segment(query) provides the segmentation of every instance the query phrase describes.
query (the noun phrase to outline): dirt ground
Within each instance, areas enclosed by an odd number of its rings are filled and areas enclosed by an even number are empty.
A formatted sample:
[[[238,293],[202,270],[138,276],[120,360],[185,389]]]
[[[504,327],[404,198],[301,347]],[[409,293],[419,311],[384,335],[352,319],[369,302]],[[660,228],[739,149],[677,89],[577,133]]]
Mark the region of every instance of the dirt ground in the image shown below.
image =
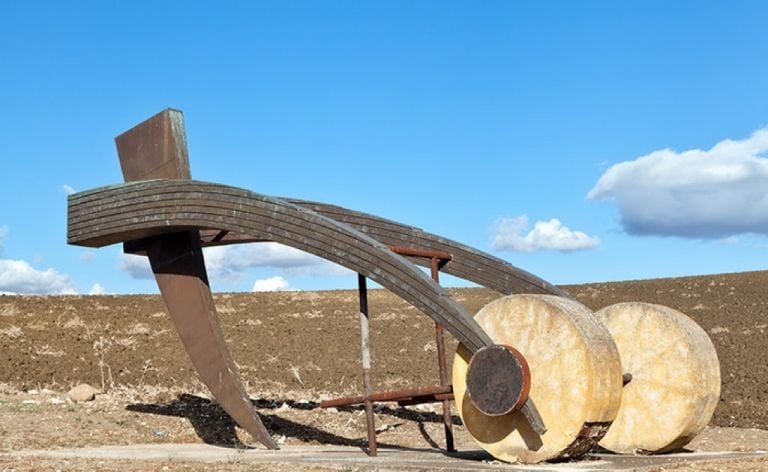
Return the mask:
[[[0,452],[19,449],[169,442],[201,442],[235,444],[249,441],[210,399],[192,368],[158,296],[1,296],[0,308]],[[217,294],[216,301],[223,329],[248,390],[271,432],[285,444],[309,443],[363,446],[366,419],[360,407],[326,411],[315,407],[321,399],[360,393],[360,381],[356,291]],[[719,354],[723,379],[722,396],[709,430],[693,445],[703,450],[751,450],[768,448],[768,345],[765,332],[768,327],[768,272],[747,273],[644,281],[592,284],[564,288],[593,310],[622,301],[644,301],[666,305],[683,311],[697,321],[710,335]],[[434,324],[430,319],[384,290],[375,290],[369,296],[372,325],[374,382],[376,389],[395,389],[437,384]],[[382,443],[403,447],[438,447],[442,442],[439,410],[434,406],[400,408],[388,404],[377,407],[377,425]],[[473,313],[500,294],[484,289],[453,289],[451,295]],[[104,390],[93,403],[74,404],[66,400],[65,391],[83,381]],[[87,463],[83,466],[70,462],[65,470],[132,470],[138,466]],[[58,466],[43,461],[29,465],[0,462],[0,469],[31,470]],[[739,470],[768,470],[766,461],[750,462]],[[472,445],[455,417],[460,444]]]

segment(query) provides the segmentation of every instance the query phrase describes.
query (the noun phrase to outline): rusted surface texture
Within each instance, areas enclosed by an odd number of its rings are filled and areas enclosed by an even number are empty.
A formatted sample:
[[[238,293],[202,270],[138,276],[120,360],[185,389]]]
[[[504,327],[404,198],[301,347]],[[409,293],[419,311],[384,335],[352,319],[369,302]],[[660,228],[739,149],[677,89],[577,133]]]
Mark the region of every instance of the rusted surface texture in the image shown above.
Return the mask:
[[[158,179],[191,179],[182,112],[177,110],[166,109],[115,138],[118,151],[121,155],[127,157],[120,159],[121,168],[126,181]]]
[[[199,231],[191,230],[138,241],[123,240],[125,250],[135,244],[147,255],[167,309],[193,365],[218,402],[231,417],[270,450],[278,448],[254,409],[244,388],[221,331],[218,317],[207,277]],[[158,179],[190,180],[191,176],[182,113],[176,110],[166,109],[119,136],[115,140],[125,182]]]
[[[452,395],[452,386],[448,385],[444,386],[423,387],[399,390],[377,392],[361,395],[321,401],[320,407],[325,408],[362,404],[369,401],[374,402],[405,401],[419,398],[434,397],[440,395],[445,396]]]
[[[505,415],[521,407],[527,401],[531,383],[531,375],[527,362],[520,352],[510,346],[500,345],[496,345],[483,348],[475,353],[470,361],[466,379],[468,393],[471,401],[480,411],[489,416],[498,416]]]
[[[253,408],[250,399],[240,381],[236,367],[231,358],[218,321],[203,262],[203,256],[197,232],[192,231],[162,236],[147,242],[147,251],[153,272],[174,325],[195,368],[220,404],[235,421],[267,447],[275,449],[276,445]]]
[[[101,188],[69,196],[68,243],[77,245],[99,247],[130,239],[137,239],[197,228],[223,230],[233,234],[247,234],[260,239],[274,241],[311,253],[362,274],[392,291],[441,324],[472,352],[493,343],[471,316],[428,276],[408,261],[374,239],[348,226],[283,200],[227,186],[196,181],[178,181],[161,180],[138,182]]]

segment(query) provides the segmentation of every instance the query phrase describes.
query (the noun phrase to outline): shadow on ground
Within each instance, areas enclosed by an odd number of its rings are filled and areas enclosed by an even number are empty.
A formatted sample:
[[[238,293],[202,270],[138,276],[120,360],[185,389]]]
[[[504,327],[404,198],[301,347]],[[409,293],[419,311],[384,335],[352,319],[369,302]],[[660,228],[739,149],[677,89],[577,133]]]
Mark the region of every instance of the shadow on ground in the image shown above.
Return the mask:
[[[185,418],[189,420],[199,438],[207,444],[237,448],[249,447],[241,442],[235,431],[236,424],[226,412],[216,403],[208,399],[188,394],[180,394],[175,401],[169,403],[133,404],[126,407],[127,411]],[[291,400],[257,399],[251,401],[260,412],[260,416],[266,427],[273,435],[284,435],[305,442],[315,442],[319,444],[358,447],[362,449],[367,448],[367,438],[347,438],[307,425],[298,423],[274,414],[264,412],[264,410],[276,410],[284,405],[296,410],[313,410],[321,408],[318,402],[298,402]],[[439,444],[428,434],[424,423],[442,423],[443,416],[430,412],[420,412],[401,407],[394,408],[380,404],[375,406],[376,414],[387,415],[416,423],[420,433],[432,448],[440,449]],[[354,413],[365,409],[362,405],[337,408],[341,412]],[[379,441],[379,446],[400,449],[411,449]],[[460,419],[454,415],[453,420],[454,425],[461,425]]]

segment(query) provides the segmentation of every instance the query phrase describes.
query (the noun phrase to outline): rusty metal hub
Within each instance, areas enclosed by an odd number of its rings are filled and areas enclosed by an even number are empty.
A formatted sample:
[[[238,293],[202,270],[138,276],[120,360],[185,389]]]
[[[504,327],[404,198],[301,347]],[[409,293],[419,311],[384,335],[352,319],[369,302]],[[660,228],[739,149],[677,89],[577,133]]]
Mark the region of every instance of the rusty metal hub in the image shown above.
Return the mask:
[[[530,389],[531,379],[530,370],[527,362],[521,353],[510,346],[504,345],[494,345],[482,348],[473,355],[469,364],[466,378],[467,392],[473,405],[488,416],[501,416],[521,408],[527,401]]]

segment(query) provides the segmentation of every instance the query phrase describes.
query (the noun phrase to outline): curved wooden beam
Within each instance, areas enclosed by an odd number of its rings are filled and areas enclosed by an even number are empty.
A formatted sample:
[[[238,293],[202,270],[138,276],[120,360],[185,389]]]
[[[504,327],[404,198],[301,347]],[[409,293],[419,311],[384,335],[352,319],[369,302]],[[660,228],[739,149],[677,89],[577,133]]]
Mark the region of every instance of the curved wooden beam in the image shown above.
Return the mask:
[[[529,293],[551,294],[570,298],[568,293],[548,282],[501,259],[463,244],[444,237],[426,232],[421,229],[372,215],[329,204],[293,199],[287,199],[292,203],[296,204],[338,221],[349,225],[387,245],[394,246],[402,246],[446,252],[452,255],[452,259],[440,269],[444,272],[476,283],[504,294]],[[428,266],[430,261],[422,258],[409,258],[416,264]]]
[[[441,324],[472,352],[493,343],[470,315],[425,273],[378,241],[348,226],[283,200],[228,186],[197,181],[156,180],[123,184],[74,194],[69,197],[68,240],[70,244],[98,247],[123,241],[140,239],[187,230],[205,228],[250,235],[296,248],[336,263],[364,275],[390,290]]]
[[[567,292],[548,282],[497,257],[450,239],[427,232],[421,229],[383,218],[334,205],[291,198],[282,198],[284,200],[350,226],[388,246],[407,247],[420,250],[429,250],[451,254],[452,259],[443,265],[440,270],[460,278],[471,281],[504,294],[534,293],[555,295],[568,298],[572,298]],[[229,233],[218,230],[201,231],[203,246],[211,246],[264,241],[263,236],[244,233]],[[429,267],[429,259],[404,256],[417,265]]]

